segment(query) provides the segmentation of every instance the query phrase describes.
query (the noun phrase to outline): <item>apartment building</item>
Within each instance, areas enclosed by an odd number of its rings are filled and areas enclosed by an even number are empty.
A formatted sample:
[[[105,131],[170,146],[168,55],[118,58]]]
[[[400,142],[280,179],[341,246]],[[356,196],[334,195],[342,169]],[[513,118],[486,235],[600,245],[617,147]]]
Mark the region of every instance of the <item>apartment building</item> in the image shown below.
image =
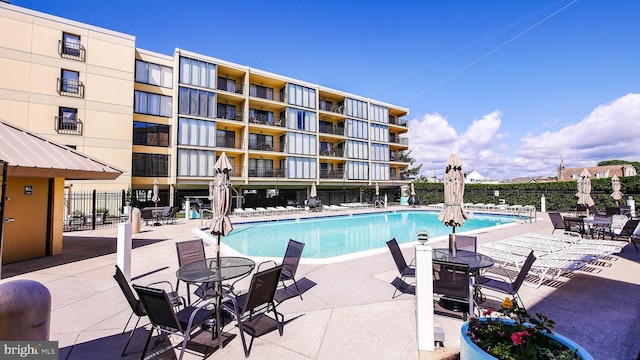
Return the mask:
[[[399,173],[410,164],[400,158],[401,152],[408,149],[408,140],[402,137],[408,130],[404,116],[408,115],[408,109],[360,96],[177,48],[171,56],[135,48],[135,37],[6,4],[0,2],[0,31],[17,35],[0,39],[0,65],[4,69],[16,69],[0,80],[0,118],[58,142],[68,145],[122,169],[125,173],[113,182],[84,181],[72,184],[83,189],[131,189],[140,203],[150,202],[153,180],[159,180],[161,204],[180,204],[186,198],[206,200],[216,158],[225,151],[233,165],[234,206],[280,205],[305,201],[312,183],[316,184],[319,197],[326,203],[366,200],[376,183],[382,191],[398,191],[405,182]]]

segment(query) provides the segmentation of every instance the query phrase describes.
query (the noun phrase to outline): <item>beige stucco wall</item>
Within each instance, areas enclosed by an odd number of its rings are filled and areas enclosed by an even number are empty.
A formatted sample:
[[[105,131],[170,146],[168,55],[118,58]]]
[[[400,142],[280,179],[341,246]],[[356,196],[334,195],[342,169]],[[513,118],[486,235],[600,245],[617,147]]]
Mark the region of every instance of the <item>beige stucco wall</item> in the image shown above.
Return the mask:
[[[75,191],[128,189],[131,179],[131,163],[133,107],[133,91],[135,60],[135,37],[14,6],[0,3],[0,32],[11,36],[0,36],[0,68],[7,70],[0,79],[0,118],[57,142],[75,147],[79,151],[125,171],[117,180],[73,181]],[[58,134],[55,129],[55,120],[60,107],[76,108],[83,128],[82,134]],[[64,32],[79,35],[86,54],[85,61],[63,58],[58,52],[58,44]],[[84,86],[84,97],[79,98],[61,95],[57,91],[57,85],[63,69],[79,72],[79,79]]]

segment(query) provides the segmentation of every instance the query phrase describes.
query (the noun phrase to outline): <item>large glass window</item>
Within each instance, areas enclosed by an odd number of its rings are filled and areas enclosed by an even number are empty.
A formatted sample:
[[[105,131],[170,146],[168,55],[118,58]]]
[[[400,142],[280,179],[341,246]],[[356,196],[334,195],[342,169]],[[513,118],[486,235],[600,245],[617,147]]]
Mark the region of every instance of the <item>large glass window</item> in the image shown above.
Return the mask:
[[[170,96],[144,92],[135,90],[134,95],[134,112],[143,114],[167,117],[172,117],[172,100]]]
[[[178,149],[178,176],[205,177],[215,177],[215,172],[214,166],[216,160],[215,151],[192,149]]]
[[[239,148],[236,143],[236,135],[234,131],[221,130],[217,130],[216,145],[218,147],[235,148]]]
[[[270,111],[254,109],[250,109],[249,112],[250,122],[254,123],[274,125],[274,113]]]
[[[215,147],[216,127],[216,123],[212,121],[201,120],[185,118],[180,117],[178,124],[178,144],[183,145]]]
[[[161,124],[150,123],[134,121],[133,126],[133,145],[140,145],[169,147],[169,140],[170,126]]]
[[[79,123],[77,115],[79,111],[75,108],[59,107],[58,122],[58,129],[61,130],[77,131],[78,129]]]
[[[389,121],[389,114],[388,109],[387,107],[373,104],[371,104],[371,110],[370,119],[377,122],[384,123],[388,123]]]
[[[389,164],[373,163],[371,165],[371,180],[390,180],[390,168]]]
[[[316,160],[310,158],[292,157],[288,157],[287,160],[287,178],[292,179],[312,179],[316,178]]]
[[[64,55],[79,57],[81,54],[81,45],[80,36],[78,35],[67,33],[63,33],[63,46],[62,51]]]
[[[316,108],[316,102],[315,89],[313,89],[290,83],[287,87],[288,99],[288,103],[294,105],[310,108]]]
[[[368,159],[368,143],[360,141],[348,140],[347,143],[347,154],[349,158],[358,159]]]
[[[287,141],[288,153],[291,154],[312,155],[316,155],[316,151],[317,144],[315,135],[290,132],[287,135]]]
[[[179,90],[179,113],[212,118],[216,118],[216,94],[214,93],[196,89],[192,89],[181,87]]]
[[[315,112],[302,110],[293,108],[288,108],[287,127],[291,129],[301,130],[315,132],[316,128],[317,121]]]
[[[216,73],[216,66],[213,64],[197,60],[184,57],[180,57],[180,74],[179,78],[181,83],[214,89],[216,88],[216,82],[217,78]]]
[[[367,118],[367,103],[363,101],[347,98],[346,101],[346,115],[360,118],[365,119]]]
[[[386,144],[373,144],[372,142],[371,147],[371,158],[372,160],[381,161],[389,161],[389,153],[390,155],[389,146]]]
[[[371,140],[376,141],[385,142],[389,142],[389,130],[388,126],[384,125],[376,124],[371,124]]]
[[[150,63],[140,60],[136,60],[135,75],[135,81],[137,82],[160,86],[168,88],[172,88],[173,75],[172,74],[172,68],[156,64]]]
[[[132,176],[149,177],[165,177],[169,176],[168,167],[169,156],[167,155],[141,153],[132,153]]]
[[[250,83],[249,91],[249,95],[253,97],[257,97],[270,100],[274,100],[274,89],[259,85],[251,84]]]
[[[347,119],[347,136],[351,137],[363,139],[368,139],[368,126],[367,122],[353,119]]]
[[[61,79],[62,81],[60,90],[63,92],[78,94],[80,90],[79,89],[79,72],[63,69],[61,71]]]
[[[368,163],[364,162],[356,161],[347,161],[347,176],[349,180],[368,180],[368,174],[369,170]]]
[[[254,134],[252,132],[249,136],[249,150],[255,150],[272,151],[274,148],[274,140],[273,136],[260,134]]]
[[[273,169],[274,163],[273,165],[273,160],[265,159],[259,159],[249,158],[249,165],[248,169],[250,177],[272,177],[274,172]]]

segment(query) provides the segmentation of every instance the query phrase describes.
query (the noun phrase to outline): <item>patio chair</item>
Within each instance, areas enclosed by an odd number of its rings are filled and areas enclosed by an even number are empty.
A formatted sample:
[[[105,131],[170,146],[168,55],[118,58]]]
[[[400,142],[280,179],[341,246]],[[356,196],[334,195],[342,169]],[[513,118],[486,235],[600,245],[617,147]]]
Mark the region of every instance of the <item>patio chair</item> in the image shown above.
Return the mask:
[[[404,282],[405,277],[415,277],[415,266],[414,264],[415,260],[414,258],[408,266],[395,237],[393,238],[386,243],[391,253],[398,270],[401,276],[399,281]],[[396,294],[399,290],[397,285],[395,291],[391,298],[396,298]]]
[[[146,311],[151,323],[152,327],[147,338],[141,358],[144,359],[152,336],[155,330],[162,334],[163,333],[177,335],[183,337],[181,349],[178,359],[182,359],[188,342],[197,333],[196,329],[208,319],[213,317],[215,313],[215,309],[209,309],[209,304],[205,304],[199,307],[189,306],[177,312],[174,309],[167,294],[164,290],[141,286],[133,284],[133,287],[136,291]],[[175,347],[172,343],[171,348]]]
[[[295,277],[305,244],[292,239],[290,239],[288,243],[282,263],[283,268],[280,280],[284,288],[280,295],[278,296],[279,302],[281,302],[289,298],[288,294],[294,292],[288,288],[285,282],[288,281],[292,281],[292,284],[295,288],[294,296],[297,295],[303,300],[301,292]],[[266,263],[272,263],[277,265],[273,260],[268,260],[259,264],[257,269],[259,272],[261,266]]]
[[[469,265],[464,263],[459,263],[435,260],[432,261],[433,272],[433,293],[438,294],[439,298],[438,302],[440,306],[450,311],[461,312],[464,320],[467,321],[467,315],[471,313],[474,309],[469,309],[469,302],[473,292]]]
[[[277,328],[281,337],[283,334],[283,328],[284,316],[277,312],[274,300],[275,293],[285,265],[281,265],[255,273],[252,278],[248,291],[241,295],[236,295],[223,289],[224,300],[222,303],[222,307],[233,314],[237,324],[244,350],[245,357],[249,356],[254,339],[272,331]],[[246,332],[251,338],[248,346],[244,336]],[[268,315],[269,311],[273,313],[273,318]]]
[[[563,216],[558,212],[549,212],[548,215],[552,223],[554,228],[552,232],[552,235],[557,230],[562,230],[564,233],[565,227],[565,225]]]
[[[612,240],[625,240],[633,244],[637,251],[640,251],[635,241],[638,240],[638,235],[635,233],[639,223],[640,223],[640,220],[636,219],[632,219],[627,221],[623,227],[618,231],[615,229],[610,233]]]
[[[464,250],[472,252],[477,252],[477,237],[475,236],[456,235],[456,250]]]
[[[147,315],[147,313],[143,305],[139,299],[137,299],[125,276],[117,264],[115,267],[116,271],[113,277],[116,280],[132,310],[132,312],[123,330],[122,334],[124,334],[134,314],[138,317],[138,318],[129,336],[121,355],[123,358],[141,318]],[[173,307],[178,308],[186,303],[184,299],[177,294],[171,286],[171,290],[168,294],[169,299]],[[164,283],[171,285],[168,281],[162,281],[160,282],[153,283],[149,285],[154,285]]]
[[[197,239],[188,241],[176,242],[176,248],[179,268],[180,267],[196,262],[201,261],[205,267],[206,266],[205,262],[206,258],[204,247],[204,243],[202,239]],[[199,286],[197,296],[203,299],[204,296],[206,284],[204,284]],[[191,292],[189,283],[187,283],[187,299],[189,304],[191,304],[190,296]],[[178,290],[180,282],[178,278],[176,285],[176,291]]]
[[[565,215],[564,219],[565,233],[570,233],[582,236],[587,235],[585,226],[584,225],[584,218],[580,217],[566,217]]]
[[[488,289],[518,298],[518,303],[524,307],[522,300],[518,294],[520,288],[524,282],[527,275],[537,258],[532,250],[527,257],[518,274],[514,281],[504,281],[506,280],[492,278],[486,275],[484,277],[483,282],[476,284],[476,288],[481,289]]]

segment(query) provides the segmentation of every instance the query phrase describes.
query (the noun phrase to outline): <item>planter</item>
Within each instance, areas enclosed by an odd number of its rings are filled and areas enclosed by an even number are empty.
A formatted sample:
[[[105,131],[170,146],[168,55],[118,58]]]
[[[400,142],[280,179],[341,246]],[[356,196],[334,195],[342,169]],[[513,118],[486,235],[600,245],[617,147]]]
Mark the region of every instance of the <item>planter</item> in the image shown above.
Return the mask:
[[[460,360],[495,360],[496,358],[481,349],[471,341],[467,335],[469,323],[465,322],[461,328]],[[593,360],[594,358],[581,346],[569,339],[555,332],[548,336],[572,349],[577,349],[579,354],[583,360]]]

